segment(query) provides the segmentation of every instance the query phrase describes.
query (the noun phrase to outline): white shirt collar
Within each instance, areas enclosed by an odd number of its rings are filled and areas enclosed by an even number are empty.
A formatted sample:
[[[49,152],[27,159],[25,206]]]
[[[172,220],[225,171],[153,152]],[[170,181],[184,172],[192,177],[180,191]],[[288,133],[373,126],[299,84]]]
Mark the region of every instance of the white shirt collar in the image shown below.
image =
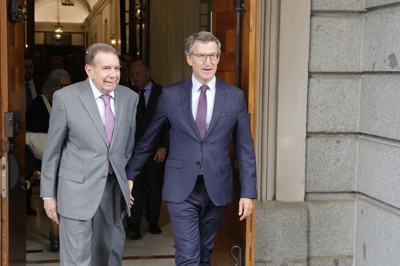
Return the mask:
[[[193,88],[195,91],[199,91],[201,86],[204,85],[195,79],[194,74],[192,74],[192,80]],[[211,91],[214,91],[216,86],[216,79],[215,74],[214,76],[210,82],[205,85],[209,85],[208,86]]]

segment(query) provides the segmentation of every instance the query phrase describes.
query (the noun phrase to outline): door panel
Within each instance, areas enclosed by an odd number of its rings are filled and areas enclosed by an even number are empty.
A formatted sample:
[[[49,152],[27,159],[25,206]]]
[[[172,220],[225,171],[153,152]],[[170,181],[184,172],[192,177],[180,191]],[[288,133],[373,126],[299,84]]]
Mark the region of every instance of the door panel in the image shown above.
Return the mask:
[[[6,143],[10,141],[15,143],[13,153],[21,166],[24,166],[25,123],[25,98],[24,75],[24,26],[23,19],[17,23],[12,23],[8,21],[7,5],[10,1],[0,1],[0,53],[1,57],[0,66],[0,106],[1,156],[5,159],[6,165],[5,170],[5,197],[1,196],[1,239],[0,243],[1,255],[1,266],[7,266],[26,265],[26,242],[25,238],[26,232],[25,207],[25,192],[18,181],[13,189],[9,189],[9,173],[8,169],[9,155],[6,149]],[[14,112],[19,110],[21,113],[20,133],[14,138],[7,138],[5,132],[5,119],[4,114],[7,112]],[[23,1],[20,0],[18,4],[23,5]],[[0,182],[3,187],[3,182],[0,177]],[[20,167],[23,173],[24,167]]]
[[[235,198],[233,203],[228,206],[221,228],[217,236],[212,256],[212,265],[225,266],[233,266],[236,262],[230,257],[230,250],[234,245],[242,246],[243,264],[247,266],[254,265],[253,256],[253,249],[254,235],[253,229],[254,214],[245,221],[240,222],[238,214],[238,204],[240,197],[240,185],[236,168],[234,173],[235,183]],[[236,29],[237,25],[236,0],[219,0],[213,2],[213,33],[221,42],[221,57],[218,66],[217,76],[231,84],[235,84],[236,43]],[[239,76],[239,87],[244,91],[247,101],[250,95],[254,95],[254,86],[250,87],[249,84],[254,84],[249,81],[249,71],[251,64],[256,64],[256,59],[253,54],[250,58],[250,46],[255,44],[250,37],[253,25],[251,25],[250,20],[254,13],[249,12],[250,5],[254,6],[255,0],[242,0],[243,4],[246,6],[247,10],[242,17],[241,30],[241,52]],[[248,104],[250,114],[254,113],[253,106]],[[233,146],[230,153],[233,159]],[[236,249],[234,253],[236,257],[238,253]],[[252,17],[253,21],[256,18]]]

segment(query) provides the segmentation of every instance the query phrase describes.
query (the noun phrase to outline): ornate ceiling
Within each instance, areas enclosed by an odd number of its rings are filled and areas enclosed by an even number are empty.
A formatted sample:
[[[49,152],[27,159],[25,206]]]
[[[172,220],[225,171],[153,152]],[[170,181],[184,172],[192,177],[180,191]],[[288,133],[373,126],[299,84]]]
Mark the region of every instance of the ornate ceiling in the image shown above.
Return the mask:
[[[59,10],[59,21],[62,23],[83,23],[85,19],[89,14],[95,4],[96,4],[97,0],[75,0],[75,6],[65,6],[61,5],[61,0],[35,0],[35,22],[57,22],[57,7]]]

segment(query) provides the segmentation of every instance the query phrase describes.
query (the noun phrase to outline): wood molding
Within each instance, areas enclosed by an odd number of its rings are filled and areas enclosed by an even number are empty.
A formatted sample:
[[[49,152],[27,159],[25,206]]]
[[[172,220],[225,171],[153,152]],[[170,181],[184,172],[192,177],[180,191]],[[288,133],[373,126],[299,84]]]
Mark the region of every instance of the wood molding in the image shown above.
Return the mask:
[[[259,43],[258,35],[259,31],[259,1],[255,0],[250,0],[249,13],[250,11],[250,31],[249,33],[250,37],[249,44],[249,57],[248,102],[248,109],[250,116],[250,122],[253,140],[255,140],[257,136],[258,100],[258,73]],[[244,265],[253,266],[254,264],[254,232],[255,210],[254,208],[251,216],[246,219],[246,238],[245,259]],[[257,153],[257,146],[254,141],[255,152]],[[253,205],[255,208],[255,203],[253,200]]]

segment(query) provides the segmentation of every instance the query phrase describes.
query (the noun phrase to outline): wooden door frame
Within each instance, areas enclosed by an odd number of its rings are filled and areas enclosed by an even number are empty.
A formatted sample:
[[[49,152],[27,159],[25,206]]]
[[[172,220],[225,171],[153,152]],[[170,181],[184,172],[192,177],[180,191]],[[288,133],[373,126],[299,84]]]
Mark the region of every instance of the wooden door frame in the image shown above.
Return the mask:
[[[13,112],[20,111],[21,117],[19,132],[13,139],[17,145],[14,146],[14,154],[20,166],[24,166],[25,124],[25,97],[24,74],[24,52],[25,54],[24,20],[23,16],[20,22],[10,22],[8,13],[9,1],[0,1],[0,36],[1,40],[0,47],[0,106],[1,156],[5,163],[4,176],[5,183],[0,177],[0,185],[4,187],[5,197],[1,196],[0,201],[1,235],[0,248],[1,256],[0,263],[2,266],[17,265],[26,265],[26,249],[25,192],[18,181],[13,189],[10,189],[9,158],[9,153],[7,150],[7,145],[10,140],[6,135],[5,124],[5,112]],[[22,0],[18,0],[19,5],[23,5]],[[20,167],[23,175],[24,173],[24,167]]]
[[[256,132],[257,134],[257,119],[258,107],[257,103],[258,95],[258,75],[259,71],[258,66],[258,58],[259,52],[258,48],[259,40],[258,38],[259,34],[259,0],[250,0],[250,5],[249,9],[250,15],[250,29],[249,52],[249,78],[248,101],[248,111],[250,115],[250,123],[253,140],[253,144],[255,151],[257,148],[255,140],[257,139]],[[250,266],[254,266],[254,226],[256,209],[254,208],[251,216],[246,219],[246,235],[246,241],[245,260],[244,265]],[[255,201],[254,206],[255,208]]]

